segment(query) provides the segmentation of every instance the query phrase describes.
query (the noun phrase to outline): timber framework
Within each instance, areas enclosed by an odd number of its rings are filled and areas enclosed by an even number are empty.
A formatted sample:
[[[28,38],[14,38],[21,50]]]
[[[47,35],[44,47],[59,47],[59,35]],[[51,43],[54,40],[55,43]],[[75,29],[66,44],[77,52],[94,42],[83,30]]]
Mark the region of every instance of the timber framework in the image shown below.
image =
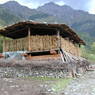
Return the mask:
[[[80,50],[80,46],[83,45],[85,45],[85,43],[71,28],[64,24],[51,24],[39,23],[30,21],[27,21],[23,22],[19,22],[15,24],[8,26],[0,30],[0,35],[4,36],[3,47],[3,52],[7,52],[22,51],[27,51],[29,53],[34,53],[32,52],[38,53],[36,52],[42,53],[43,51],[45,55],[45,52],[50,51],[52,53],[58,53],[58,50],[62,49],[67,52],[72,54],[73,55],[77,56],[81,56]]]

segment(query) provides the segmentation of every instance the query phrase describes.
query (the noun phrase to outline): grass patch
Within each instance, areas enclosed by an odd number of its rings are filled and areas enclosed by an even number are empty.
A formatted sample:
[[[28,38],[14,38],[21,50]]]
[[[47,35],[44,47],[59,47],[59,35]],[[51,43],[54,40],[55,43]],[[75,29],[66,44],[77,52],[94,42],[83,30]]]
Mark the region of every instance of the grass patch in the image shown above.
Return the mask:
[[[51,81],[49,85],[50,85],[51,90],[56,93],[62,91],[60,90],[64,90],[64,89],[70,82],[73,78],[60,78],[46,77],[24,77],[24,79],[27,79],[37,81],[35,80],[40,81],[44,83],[50,81]]]
[[[94,61],[95,61],[95,54],[89,54],[88,57],[89,60]]]
[[[52,85],[52,90],[55,92],[59,92],[65,88],[70,82],[72,79],[73,78],[64,78],[66,79],[61,79],[56,82],[56,83]]]
[[[47,81],[58,81],[63,80],[63,78],[59,78],[49,77],[41,77],[37,76],[39,77],[35,77],[31,76],[33,77],[29,76],[31,77],[24,77],[24,79],[34,80]]]
[[[83,57],[87,59],[87,60],[94,61],[95,63],[95,54],[92,54],[88,53],[90,54],[86,53]]]
[[[95,63],[95,52],[89,49],[86,49],[86,48],[82,46],[81,51],[82,51],[81,54],[82,52],[82,57],[86,58],[87,60],[94,61]],[[94,48],[94,50],[95,50],[95,49]]]

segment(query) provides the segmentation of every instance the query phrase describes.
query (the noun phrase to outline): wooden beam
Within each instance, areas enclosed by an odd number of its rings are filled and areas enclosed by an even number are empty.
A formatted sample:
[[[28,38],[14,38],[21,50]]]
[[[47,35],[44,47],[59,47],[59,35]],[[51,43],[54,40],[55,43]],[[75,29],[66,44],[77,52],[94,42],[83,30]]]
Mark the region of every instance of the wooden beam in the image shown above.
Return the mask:
[[[28,28],[28,50],[31,51],[31,43],[30,38],[31,40],[30,36],[31,38],[31,31],[29,26]]]
[[[58,29],[57,33],[58,43],[58,48],[61,48],[61,42],[60,31]]]
[[[3,43],[3,52],[5,52],[5,38],[4,36]]]

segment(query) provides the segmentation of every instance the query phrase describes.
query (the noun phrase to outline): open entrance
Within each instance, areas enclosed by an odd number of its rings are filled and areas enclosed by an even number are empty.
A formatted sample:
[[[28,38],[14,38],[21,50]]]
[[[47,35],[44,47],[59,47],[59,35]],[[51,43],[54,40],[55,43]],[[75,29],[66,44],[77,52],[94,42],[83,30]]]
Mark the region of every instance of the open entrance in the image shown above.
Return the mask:
[[[50,55],[54,55],[58,54],[58,50],[52,50],[48,51],[43,51],[35,52],[31,52],[27,53],[27,55],[34,56],[39,56]]]

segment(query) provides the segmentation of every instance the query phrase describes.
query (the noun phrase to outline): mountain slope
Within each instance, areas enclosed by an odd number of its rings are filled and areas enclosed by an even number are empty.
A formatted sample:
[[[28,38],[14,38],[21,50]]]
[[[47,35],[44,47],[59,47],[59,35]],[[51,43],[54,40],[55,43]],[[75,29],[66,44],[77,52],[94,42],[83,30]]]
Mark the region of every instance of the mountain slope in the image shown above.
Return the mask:
[[[15,16],[12,14],[11,14],[10,10],[9,10],[5,8],[0,7],[0,26],[9,25],[7,24],[12,24],[20,20],[20,18]]]
[[[26,19],[32,14],[30,13],[36,13],[36,11],[34,10],[32,10],[25,6],[20,5],[18,2],[14,1],[10,1],[6,3],[1,5],[3,7],[10,10],[13,14],[19,17]]]
[[[38,11],[34,9],[31,9],[25,6],[20,5],[18,2],[14,1],[10,1],[6,3],[1,5],[3,7],[10,10],[12,13],[13,14],[24,20],[37,20],[35,19],[39,20],[38,19],[51,17],[52,16],[43,12]]]
[[[70,7],[66,5],[62,6],[60,6],[51,2],[49,3],[48,3],[42,6],[37,9],[39,11],[41,11],[48,14],[55,16],[57,18],[61,19],[61,22],[64,23],[68,24],[70,26],[77,31],[82,33],[83,32],[89,33],[91,36],[95,36],[95,28],[94,30],[95,24],[95,15],[90,14],[87,12],[80,10],[75,10]]]
[[[89,20],[95,20],[95,15],[90,14],[87,12],[80,10],[76,10],[72,8],[71,7],[66,5],[60,6],[52,2],[48,3],[42,6],[37,9],[39,11],[43,11],[41,12],[47,13],[54,16],[58,18],[60,18],[65,21],[63,22],[66,23],[70,25],[76,22],[79,22]]]
[[[13,1],[9,1],[9,2],[0,5],[0,26],[4,25],[8,25],[17,22],[15,21],[26,20],[31,20],[43,22],[52,23],[63,23],[67,24],[72,27],[76,32],[77,30],[77,33],[83,37],[83,39],[87,41],[88,43],[88,36],[91,42],[95,41],[94,38],[95,40],[95,28],[94,30],[95,24],[95,15],[90,14],[87,12],[80,10],[76,10],[67,5],[61,6],[58,5],[53,3],[53,2],[48,3],[36,9],[31,9],[25,6],[20,5],[18,2]],[[81,35],[82,33],[83,35],[83,36]]]

